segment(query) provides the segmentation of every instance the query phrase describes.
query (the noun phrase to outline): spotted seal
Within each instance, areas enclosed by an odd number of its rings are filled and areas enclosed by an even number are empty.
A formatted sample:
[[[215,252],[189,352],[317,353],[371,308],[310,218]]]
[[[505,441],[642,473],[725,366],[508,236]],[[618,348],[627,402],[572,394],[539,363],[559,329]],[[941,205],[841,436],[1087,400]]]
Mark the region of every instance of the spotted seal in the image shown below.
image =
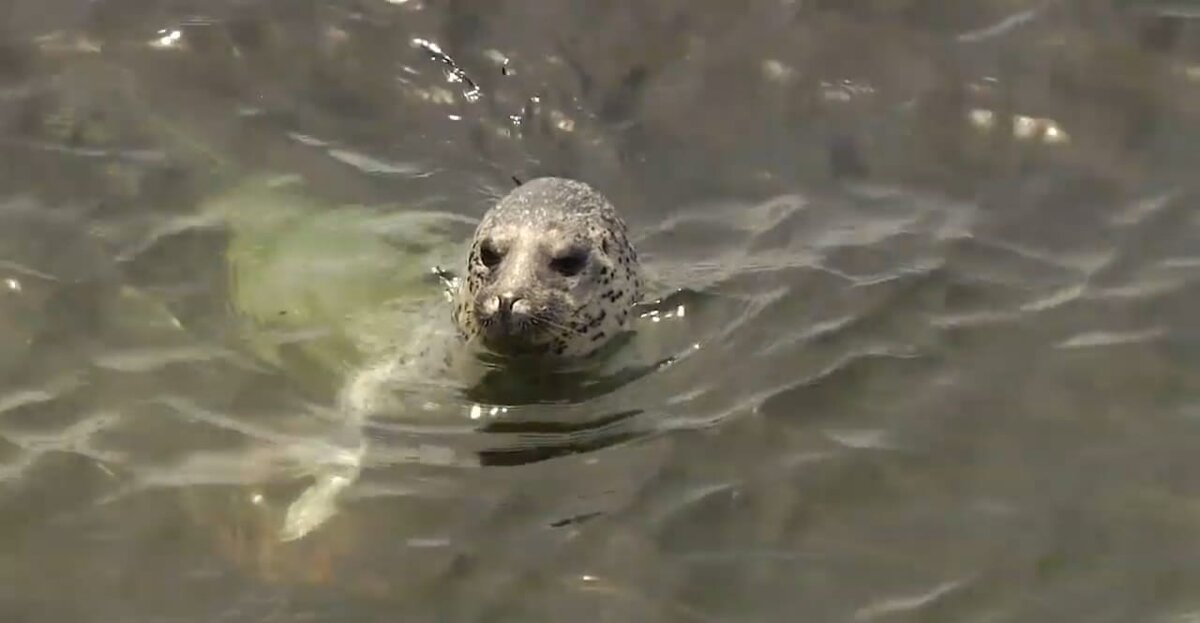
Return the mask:
[[[627,225],[605,196],[581,181],[555,177],[543,177],[528,181],[512,190],[485,214],[473,235],[464,275],[455,291],[453,319],[462,337],[497,354],[552,359],[585,357],[599,350],[628,326],[634,304],[642,298],[644,283],[638,255],[629,239]]]
[[[510,358],[538,364],[581,360],[598,352],[626,330],[645,287],[639,259],[630,241],[627,226],[605,196],[581,181],[544,176],[520,185],[498,200],[477,223],[469,248],[459,247],[457,263],[465,261],[465,268],[446,284],[452,308],[444,337],[435,321],[400,305],[398,315],[369,304],[355,323],[343,304],[366,301],[348,298],[348,283],[377,284],[387,293],[368,287],[353,289],[405,301],[415,289],[408,279],[366,274],[401,265],[411,271],[413,258],[384,260],[388,253],[372,251],[362,230],[346,231],[348,212],[340,210],[337,231],[346,239],[331,247],[332,230],[320,227],[296,249],[315,249],[311,240],[321,240],[320,249],[333,252],[337,273],[326,279],[305,281],[301,293],[286,283],[287,296],[275,291],[269,298],[271,306],[293,299],[306,306],[303,313],[288,313],[285,318],[317,316],[309,308],[318,291],[335,285],[338,292],[324,296],[337,309],[323,310],[319,317],[354,335],[360,351],[370,351],[366,362],[339,365],[349,373],[337,397],[345,428],[332,448],[316,459],[315,482],[289,506],[281,533],[283,540],[299,539],[331,517],[341,491],[358,479],[368,440],[362,429],[373,412],[409,410],[392,398],[408,395],[407,385],[427,386],[432,376],[469,377],[482,372],[461,356],[479,349]],[[405,220],[405,235],[424,243],[433,242],[416,230],[419,221]],[[307,253],[308,263],[322,268],[334,259]],[[265,238],[256,235],[251,246],[261,251]],[[272,258],[294,257],[275,248]],[[242,283],[261,284],[263,279],[242,279]],[[361,261],[346,262],[347,252]],[[286,270],[295,270],[294,263],[287,261]],[[279,275],[262,273],[276,282]]]

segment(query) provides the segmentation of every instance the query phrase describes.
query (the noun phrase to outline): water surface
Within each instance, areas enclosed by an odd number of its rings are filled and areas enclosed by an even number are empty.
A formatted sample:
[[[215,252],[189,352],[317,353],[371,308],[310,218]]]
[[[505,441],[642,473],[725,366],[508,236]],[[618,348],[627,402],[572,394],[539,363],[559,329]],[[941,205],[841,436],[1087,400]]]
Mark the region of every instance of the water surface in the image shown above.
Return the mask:
[[[12,0],[0,9],[0,618],[6,621],[1044,621],[1190,621],[1200,617],[1200,332],[1200,216],[1194,175],[1200,164],[1200,25],[1190,3],[1117,0],[556,2]],[[477,217],[518,179],[561,174],[594,183],[624,212],[659,288],[642,324],[671,365],[591,391],[553,384],[509,406],[468,394],[370,422],[367,467],[336,517],[300,542],[278,543],[279,514],[309,480],[287,468],[301,440],[318,449],[335,436],[327,391],[254,357],[239,338],[222,260],[227,234],[197,218],[197,206],[238,176],[268,171],[301,175],[316,201]]]

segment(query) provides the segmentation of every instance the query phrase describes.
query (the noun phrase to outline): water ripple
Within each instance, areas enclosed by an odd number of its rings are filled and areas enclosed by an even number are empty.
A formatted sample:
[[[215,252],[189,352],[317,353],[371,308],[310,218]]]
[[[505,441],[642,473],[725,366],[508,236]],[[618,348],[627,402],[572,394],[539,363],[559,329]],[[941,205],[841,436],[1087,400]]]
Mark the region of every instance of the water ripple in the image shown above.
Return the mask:
[[[184,346],[171,348],[136,348],[120,350],[109,350],[94,357],[94,363],[98,367],[121,372],[132,372],[143,373],[178,364],[198,363],[221,360],[241,361],[241,357],[228,350],[210,346]]]
[[[1162,327],[1119,332],[1102,331],[1088,332],[1075,335],[1056,344],[1055,348],[1066,349],[1089,348],[1133,344],[1158,340],[1168,335],[1168,331]]]
[[[858,609],[852,614],[856,620],[872,620],[921,610],[934,604],[968,585],[972,582],[966,579],[956,579],[940,583],[921,593],[909,596],[888,598]]]
[[[0,338],[6,350],[0,390],[0,476],[9,502],[0,521],[0,603],[44,620],[266,618],[444,618],[729,620],[967,618],[977,614],[1053,619],[1186,617],[1200,568],[1186,554],[1197,539],[1192,468],[1197,439],[1194,319],[1200,261],[1192,180],[1197,123],[1183,25],[1076,2],[905,3],[855,2],[743,3],[434,3],[191,3],[186,7],[89,3],[85,37],[73,27],[0,45],[0,184]],[[478,188],[508,188],[510,175],[565,174],[613,191],[651,275],[653,296],[614,374],[597,379],[538,373],[465,387],[444,377],[405,379],[388,386],[385,406],[352,431],[322,375],[294,374],[291,356],[320,330],[256,332],[280,357],[251,360],[228,305],[223,226],[195,208],[220,184],[265,171],[296,176],[313,202],[378,207],[374,230],[403,245],[423,210],[464,241],[491,198]],[[289,502],[316,478],[317,512],[337,493],[350,504],[299,543],[279,543]],[[1014,124],[1018,135],[1053,117],[1071,125],[1052,150],[1008,132],[979,133],[977,122]],[[861,183],[829,174],[830,148],[854,154]],[[325,467],[362,467],[354,483]]]
[[[68,377],[68,378],[52,382],[43,387],[13,390],[0,394],[0,415],[29,406],[53,401],[83,384],[82,380],[77,377]]]

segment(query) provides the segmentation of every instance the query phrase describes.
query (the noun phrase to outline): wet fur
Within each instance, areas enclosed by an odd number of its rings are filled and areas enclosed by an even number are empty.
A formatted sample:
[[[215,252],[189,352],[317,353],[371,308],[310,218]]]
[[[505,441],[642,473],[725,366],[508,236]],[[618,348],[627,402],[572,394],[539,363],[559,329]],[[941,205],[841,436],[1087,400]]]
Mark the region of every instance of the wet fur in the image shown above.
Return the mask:
[[[642,297],[643,279],[637,253],[629,242],[627,226],[606,198],[584,183],[568,179],[547,177],[531,180],[506,194],[482,219],[473,238],[466,270],[455,299],[454,321],[463,338],[480,343],[492,323],[481,310],[485,301],[503,291],[518,291],[533,309],[521,327],[531,335],[520,353],[550,358],[578,358],[594,353],[623,332],[631,320],[632,308]],[[558,252],[571,248],[587,250],[587,260],[581,273],[567,277],[550,269],[550,262]],[[501,262],[491,269],[480,258],[484,242],[492,242],[504,248]]]

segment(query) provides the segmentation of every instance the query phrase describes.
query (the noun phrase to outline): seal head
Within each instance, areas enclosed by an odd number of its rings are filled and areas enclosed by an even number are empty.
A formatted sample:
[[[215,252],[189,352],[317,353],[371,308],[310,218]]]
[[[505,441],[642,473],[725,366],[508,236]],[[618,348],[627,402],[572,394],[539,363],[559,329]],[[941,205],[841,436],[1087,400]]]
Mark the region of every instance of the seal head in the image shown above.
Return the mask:
[[[478,341],[488,350],[503,355],[528,355],[556,357],[581,357],[593,353],[623,331],[630,319],[632,308],[642,297],[643,279],[636,252],[628,240],[627,226],[606,198],[591,187],[575,180],[548,177],[530,180],[504,197],[483,217],[473,237],[466,273],[456,297],[455,322],[464,337]]]

